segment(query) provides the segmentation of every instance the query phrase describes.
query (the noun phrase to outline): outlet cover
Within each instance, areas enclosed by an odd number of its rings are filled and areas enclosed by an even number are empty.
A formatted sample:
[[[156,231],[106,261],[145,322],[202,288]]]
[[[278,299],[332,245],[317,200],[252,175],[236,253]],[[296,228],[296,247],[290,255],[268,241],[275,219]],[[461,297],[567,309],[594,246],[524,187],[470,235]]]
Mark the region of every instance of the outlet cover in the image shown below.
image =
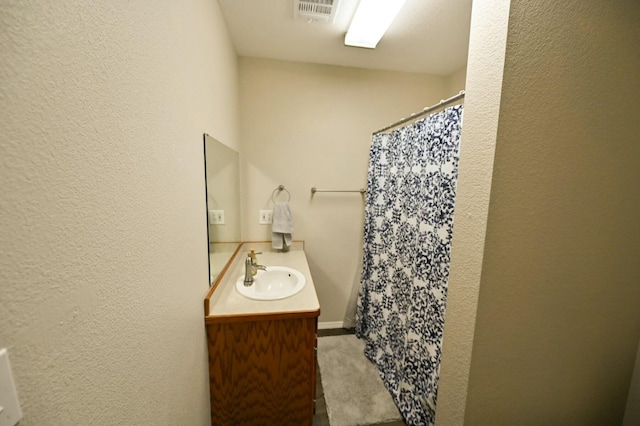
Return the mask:
[[[225,214],[224,210],[209,210],[209,223],[212,225],[221,225],[225,224]]]
[[[259,224],[272,224],[272,210],[259,210]]]
[[[4,349],[0,349],[0,426],[14,426],[22,419],[22,414],[18,399],[16,390],[11,371],[7,350],[3,348]]]

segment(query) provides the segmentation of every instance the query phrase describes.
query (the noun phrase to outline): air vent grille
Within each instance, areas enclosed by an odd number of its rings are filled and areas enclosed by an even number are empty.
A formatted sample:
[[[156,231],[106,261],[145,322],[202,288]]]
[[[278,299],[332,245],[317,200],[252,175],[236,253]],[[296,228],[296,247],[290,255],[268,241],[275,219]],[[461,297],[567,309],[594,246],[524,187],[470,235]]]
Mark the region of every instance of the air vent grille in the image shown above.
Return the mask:
[[[310,22],[327,23],[331,23],[334,21],[335,15],[339,0],[294,0],[294,19]]]

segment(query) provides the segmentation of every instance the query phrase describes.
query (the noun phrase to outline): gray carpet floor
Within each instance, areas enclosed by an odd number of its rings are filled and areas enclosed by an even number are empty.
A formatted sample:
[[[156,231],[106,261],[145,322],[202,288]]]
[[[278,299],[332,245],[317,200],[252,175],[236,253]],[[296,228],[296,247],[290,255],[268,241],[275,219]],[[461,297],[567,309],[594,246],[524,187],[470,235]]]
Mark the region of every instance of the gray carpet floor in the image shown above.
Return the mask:
[[[364,343],[358,339],[353,334],[321,337],[318,340],[318,362],[320,369],[321,385],[329,426],[391,425],[404,425],[402,418],[390,395],[379,376],[376,367],[364,356]],[[315,420],[315,424],[322,423]]]

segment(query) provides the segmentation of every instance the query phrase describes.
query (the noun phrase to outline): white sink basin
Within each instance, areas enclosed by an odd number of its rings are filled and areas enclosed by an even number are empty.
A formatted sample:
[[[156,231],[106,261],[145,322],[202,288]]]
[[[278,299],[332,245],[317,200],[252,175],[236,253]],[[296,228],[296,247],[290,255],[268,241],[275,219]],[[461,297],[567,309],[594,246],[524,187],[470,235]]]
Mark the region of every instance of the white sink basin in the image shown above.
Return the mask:
[[[244,284],[244,275],[239,278],[236,283],[236,290],[245,297],[258,300],[274,300],[286,298],[294,295],[303,289],[306,283],[305,277],[298,271],[289,267],[277,266],[267,266],[267,271],[259,270],[254,277],[254,281],[252,285],[247,288]]]

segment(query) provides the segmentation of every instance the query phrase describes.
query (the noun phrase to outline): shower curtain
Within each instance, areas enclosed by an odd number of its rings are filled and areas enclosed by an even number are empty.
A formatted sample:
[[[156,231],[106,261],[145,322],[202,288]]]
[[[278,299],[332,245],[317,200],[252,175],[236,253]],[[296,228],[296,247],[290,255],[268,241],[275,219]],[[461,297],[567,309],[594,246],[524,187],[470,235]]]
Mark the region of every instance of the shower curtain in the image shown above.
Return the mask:
[[[408,425],[425,425],[434,423],[449,268],[463,106],[457,105],[387,134],[373,135],[370,153],[365,213],[363,267],[356,316],[356,335],[365,341],[365,354],[375,365]]]

